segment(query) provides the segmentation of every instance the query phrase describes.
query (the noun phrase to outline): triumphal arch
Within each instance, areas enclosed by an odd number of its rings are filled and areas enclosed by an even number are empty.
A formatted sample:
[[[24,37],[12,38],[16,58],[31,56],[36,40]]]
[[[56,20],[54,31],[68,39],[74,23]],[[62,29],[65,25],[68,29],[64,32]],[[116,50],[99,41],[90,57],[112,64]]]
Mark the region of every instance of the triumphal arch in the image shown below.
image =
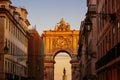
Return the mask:
[[[70,25],[64,21],[63,17],[60,22],[56,25],[55,24],[55,29],[53,30],[48,30],[44,31],[42,35],[44,43],[44,56],[45,54],[44,61],[44,80],[54,80],[54,66],[55,62],[54,58],[56,55],[57,54],[60,52],[65,52],[69,54],[71,58],[71,61],[70,61],[72,68],[71,66],[72,71],[71,69],[72,73],[71,72],[72,76],[71,74],[72,78],[72,80],[79,80],[79,63],[77,59],[78,44],[79,38],[79,30],[72,30],[70,29]]]

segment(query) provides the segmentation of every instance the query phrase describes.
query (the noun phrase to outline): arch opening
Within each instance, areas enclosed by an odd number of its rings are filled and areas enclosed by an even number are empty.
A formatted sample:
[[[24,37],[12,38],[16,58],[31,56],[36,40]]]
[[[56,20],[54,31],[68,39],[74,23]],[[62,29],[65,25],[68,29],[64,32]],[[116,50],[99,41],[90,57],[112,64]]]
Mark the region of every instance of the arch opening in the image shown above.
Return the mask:
[[[71,59],[70,55],[66,52],[62,52],[64,51],[56,53],[56,56],[55,54],[54,59],[56,63],[54,65],[54,80],[63,80],[63,76],[66,76],[67,80],[71,80],[71,62],[70,64]],[[66,71],[66,75],[64,75],[64,68]]]

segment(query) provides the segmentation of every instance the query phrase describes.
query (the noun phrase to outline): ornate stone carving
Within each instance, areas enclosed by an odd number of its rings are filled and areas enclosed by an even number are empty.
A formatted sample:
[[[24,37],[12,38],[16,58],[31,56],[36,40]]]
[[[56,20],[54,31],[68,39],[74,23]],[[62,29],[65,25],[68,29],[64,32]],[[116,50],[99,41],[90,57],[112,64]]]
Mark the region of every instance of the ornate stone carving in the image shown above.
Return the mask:
[[[53,30],[48,30],[44,31],[43,35],[42,33],[44,44],[45,44],[44,49],[45,53],[44,62],[44,68],[46,68],[45,77],[46,80],[54,80],[54,67],[55,61],[53,61],[55,57],[57,54],[57,53],[61,52],[65,52],[69,54],[70,54],[71,58],[71,66],[76,67],[77,63],[78,65],[77,61],[76,61],[72,59],[76,58],[78,46],[77,45],[78,43],[77,42],[79,38],[78,39],[79,35],[79,30],[70,30],[70,25],[65,23],[64,19],[62,17],[62,20],[58,23],[60,24],[55,25],[55,29]],[[72,73],[72,78],[72,80],[74,80],[76,78],[76,70],[74,71],[74,70],[72,67],[72,71],[73,73],[73,70],[75,73],[74,74]]]
[[[56,24],[58,25],[55,25],[55,31],[70,31],[70,25],[65,22],[63,18],[62,18],[59,24],[60,25]]]
[[[54,39],[53,42],[53,51],[57,49],[72,49],[72,40],[69,38],[65,38],[62,36],[59,37]]]

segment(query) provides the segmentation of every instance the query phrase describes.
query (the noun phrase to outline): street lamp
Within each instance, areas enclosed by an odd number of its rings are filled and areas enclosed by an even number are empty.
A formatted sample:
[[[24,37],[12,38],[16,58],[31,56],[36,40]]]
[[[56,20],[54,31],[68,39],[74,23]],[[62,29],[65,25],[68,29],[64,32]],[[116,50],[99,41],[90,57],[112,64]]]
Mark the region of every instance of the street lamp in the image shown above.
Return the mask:
[[[9,50],[9,48],[7,46],[7,40],[4,48],[4,53],[7,54]]]
[[[86,18],[85,21],[84,26],[85,24],[85,28],[89,33],[92,29],[92,20],[91,22],[90,18]]]
[[[7,40],[5,43],[4,52],[6,55],[8,53],[9,49],[7,45]],[[0,42],[0,44],[3,44],[4,42]],[[0,54],[0,56],[2,55],[4,54]]]
[[[14,54],[9,54],[9,47],[7,46],[7,41],[6,42],[0,42],[0,44],[4,44],[5,45],[2,51],[4,52],[0,54],[0,58],[2,58],[2,60],[5,60],[5,59],[11,59],[12,62],[11,66],[7,66],[7,64],[5,63],[4,62],[6,62],[6,61],[2,61],[3,62],[2,69],[3,71],[1,71],[1,73],[0,73],[3,77],[1,78],[0,76],[0,80],[3,80],[2,78],[4,77],[5,78],[5,80],[7,79],[7,80],[16,80],[17,79],[17,80],[20,80],[23,79],[21,78],[21,72],[23,72],[23,71],[20,71],[22,69],[19,67],[19,69],[17,68],[17,70],[16,69],[14,65],[15,63],[14,61],[16,61],[16,65],[17,63],[22,62],[17,60],[19,56],[26,56],[26,55],[14,55]],[[15,71],[18,71],[19,70],[20,72],[18,72],[16,73]],[[7,69],[9,69],[9,71],[6,72]],[[6,58],[3,57],[5,56]],[[15,57],[17,57],[15,58]],[[3,50],[4,50],[4,51]]]
[[[4,52],[0,52],[0,60],[1,60],[1,62],[4,62],[3,59],[4,58],[4,54],[7,54],[9,50],[8,46],[7,46],[7,41],[6,42],[0,42],[0,44],[5,44],[4,49],[2,51],[4,50]],[[4,67],[3,66],[4,64],[1,64],[1,71],[0,72],[2,72],[0,74],[3,75],[0,77],[1,80],[4,77]],[[2,46],[1,46],[2,47]],[[3,76],[3,77],[2,77]]]
[[[5,42],[0,42],[0,44],[1,44],[5,43],[4,52],[6,55],[8,53],[9,49],[7,45],[7,41]]]

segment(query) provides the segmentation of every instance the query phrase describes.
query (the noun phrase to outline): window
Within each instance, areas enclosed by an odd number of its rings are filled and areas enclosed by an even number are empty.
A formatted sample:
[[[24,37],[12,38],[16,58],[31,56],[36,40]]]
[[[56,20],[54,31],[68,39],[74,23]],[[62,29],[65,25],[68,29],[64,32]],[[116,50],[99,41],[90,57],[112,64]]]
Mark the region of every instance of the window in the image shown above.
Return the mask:
[[[118,29],[118,40],[120,43],[120,26]]]
[[[105,7],[105,13],[107,13],[108,6],[108,2],[109,1],[105,0],[105,5],[104,3]]]
[[[100,22],[100,18],[99,16],[97,22],[98,26],[97,31],[98,29],[98,35],[100,31],[100,25],[101,27]]]
[[[118,28],[120,28],[120,22],[117,23]]]
[[[114,40],[115,34],[115,28],[113,28],[112,31],[112,46],[114,46],[115,42],[115,38]]]
[[[5,5],[1,5],[1,8],[5,8]]]
[[[97,5],[99,5],[100,1],[101,0],[97,0]]]
[[[115,6],[115,0],[112,0],[112,10],[114,10]]]
[[[108,13],[112,12],[111,11],[111,0],[109,0],[108,3]]]
[[[9,54],[11,50],[10,47],[10,40],[8,40],[7,45],[8,43],[9,52]]]
[[[8,20],[6,20],[6,30],[8,26]]]
[[[104,43],[104,39],[102,42],[102,55],[103,57],[105,53],[104,50],[105,46]]]
[[[5,61],[5,70],[7,73],[8,68],[7,70],[7,61]]]
[[[10,62],[8,62],[8,72],[10,72]]]
[[[105,54],[107,51],[107,35],[105,38]]]
[[[9,43],[11,43],[10,46],[11,44],[10,50],[10,54],[12,54],[12,42]]]
[[[9,22],[9,30],[10,32],[10,28],[11,24],[9,20]]]
[[[101,58],[103,55],[103,42],[101,42]]]
[[[100,46],[97,47],[98,52],[98,56],[97,56],[99,60],[100,54]]]
[[[111,30],[109,33],[109,51],[111,47]]]
[[[109,0],[107,0],[107,5],[106,3],[107,7],[107,11],[106,9],[107,13],[109,13]]]

